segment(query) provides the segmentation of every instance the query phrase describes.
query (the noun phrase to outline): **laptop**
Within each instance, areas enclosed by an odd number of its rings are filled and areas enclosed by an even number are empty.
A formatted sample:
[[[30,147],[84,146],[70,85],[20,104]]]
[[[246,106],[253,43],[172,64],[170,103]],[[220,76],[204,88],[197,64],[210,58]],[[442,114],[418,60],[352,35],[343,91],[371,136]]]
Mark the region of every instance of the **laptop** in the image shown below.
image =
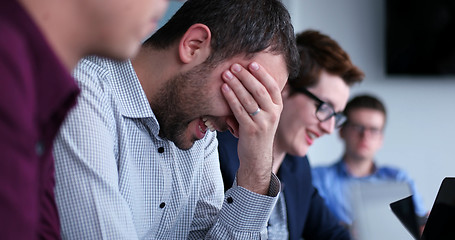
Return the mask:
[[[418,223],[418,219],[415,213],[415,208],[412,196],[413,195],[406,197],[397,201],[390,203],[390,207],[393,213],[395,214],[402,224],[408,231],[412,236],[414,239],[419,240],[420,238],[420,228]]]
[[[422,236],[420,237],[417,218],[415,214],[413,201],[408,197],[402,199],[391,203],[390,206],[393,212],[403,225],[413,237],[416,240],[455,240],[455,177],[445,177],[443,180],[425,226]]]
[[[408,183],[404,182],[389,181],[371,182],[365,182],[359,181],[352,184],[350,189],[353,214],[355,221],[350,230],[354,239],[361,240],[386,240],[390,239],[409,240],[413,239],[405,228],[403,228],[400,222],[394,214],[390,211],[389,204],[394,201],[411,195],[412,191]]]

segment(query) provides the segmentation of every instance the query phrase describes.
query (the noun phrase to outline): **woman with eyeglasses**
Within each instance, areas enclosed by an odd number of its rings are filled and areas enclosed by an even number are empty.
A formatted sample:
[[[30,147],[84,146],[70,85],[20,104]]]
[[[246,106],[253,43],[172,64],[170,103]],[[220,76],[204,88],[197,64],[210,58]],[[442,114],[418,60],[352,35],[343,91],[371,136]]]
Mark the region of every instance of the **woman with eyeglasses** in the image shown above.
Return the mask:
[[[268,239],[317,239],[321,240],[330,239],[350,239],[349,233],[330,212],[312,184],[311,169],[306,155],[310,146],[321,136],[332,133],[334,129],[342,125],[345,118],[342,112],[349,97],[350,86],[363,80],[364,74],[360,69],[353,65],[348,54],[342,49],[336,41],[318,31],[308,30],[297,35],[296,38],[301,60],[301,68],[298,78],[290,79],[282,92],[283,108],[274,143],[274,162],[271,171],[277,175],[281,182],[281,194],[268,222]],[[230,133],[218,133],[220,162],[225,188],[229,188],[233,183],[235,174],[239,165],[237,151],[237,140]]]

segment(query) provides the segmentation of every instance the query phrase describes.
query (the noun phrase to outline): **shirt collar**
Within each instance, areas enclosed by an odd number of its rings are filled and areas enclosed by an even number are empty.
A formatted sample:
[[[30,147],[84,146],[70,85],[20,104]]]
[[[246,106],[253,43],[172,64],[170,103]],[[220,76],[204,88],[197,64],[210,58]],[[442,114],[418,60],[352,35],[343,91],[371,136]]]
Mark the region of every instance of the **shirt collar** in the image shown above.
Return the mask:
[[[352,176],[349,172],[346,164],[343,160],[343,158],[342,158],[336,163],[338,171],[345,176],[352,179],[366,179],[376,175],[378,173],[378,169],[375,162],[373,164],[373,169],[374,169],[371,175],[365,177],[359,178]]]
[[[143,89],[132,65],[131,61],[120,61],[110,60],[107,67],[112,76],[112,88],[120,105],[120,111],[123,116],[131,118],[151,118],[156,119]]]

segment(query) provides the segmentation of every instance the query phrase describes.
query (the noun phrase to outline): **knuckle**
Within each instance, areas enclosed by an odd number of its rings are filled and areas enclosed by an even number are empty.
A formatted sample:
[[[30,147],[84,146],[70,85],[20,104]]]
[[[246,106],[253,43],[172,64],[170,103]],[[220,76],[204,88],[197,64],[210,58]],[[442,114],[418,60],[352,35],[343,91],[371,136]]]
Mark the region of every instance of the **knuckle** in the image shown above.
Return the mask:
[[[255,92],[257,96],[262,97],[268,95],[268,93],[266,89],[262,87],[257,89],[256,88]]]
[[[270,121],[274,123],[278,121],[279,120],[279,116],[281,115],[278,114],[271,114],[270,117]]]
[[[248,96],[249,97],[245,97],[245,99],[243,101],[245,105],[246,106],[250,106],[255,104],[256,102],[254,99]]]

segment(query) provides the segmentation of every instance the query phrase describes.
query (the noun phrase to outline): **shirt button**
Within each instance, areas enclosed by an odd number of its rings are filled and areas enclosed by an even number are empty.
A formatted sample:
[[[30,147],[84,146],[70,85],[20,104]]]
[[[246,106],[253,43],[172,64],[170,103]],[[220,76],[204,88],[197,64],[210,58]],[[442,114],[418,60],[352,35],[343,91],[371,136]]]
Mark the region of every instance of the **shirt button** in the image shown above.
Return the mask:
[[[35,149],[36,153],[38,156],[42,156],[43,155],[45,150],[44,143],[42,141],[38,141],[35,146]]]
[[[229,204],[233,203],[233,198],[232,197],[228,197],[227,200],[228,205]]]
[[[166,204],[164,203],[166,202],[162,202],[159,206],[160,208],[164,208]]]
[[[159,153],[163,153],[164,151],[164,147],[159,147],[158,150]]]

